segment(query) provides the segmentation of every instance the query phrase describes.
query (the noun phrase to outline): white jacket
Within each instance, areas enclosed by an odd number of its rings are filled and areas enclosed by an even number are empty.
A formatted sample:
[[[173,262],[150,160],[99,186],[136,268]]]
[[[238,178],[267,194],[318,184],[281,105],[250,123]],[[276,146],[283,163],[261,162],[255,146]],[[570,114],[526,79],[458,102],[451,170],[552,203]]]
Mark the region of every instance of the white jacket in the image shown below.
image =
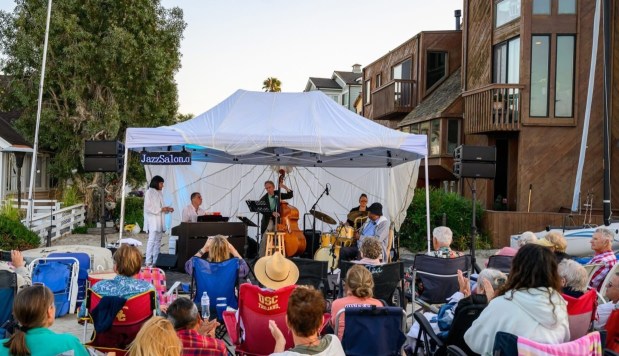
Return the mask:
[[[499,330],[527,338],[540,343],[557,344],[570,341],[570,336],[566,303],[559,293],[553,290],[551,295],[552,305],[549,300],[549,294],[546,288],[538,288],[536,289],[520,290],[515,292],[509,291],[504,295],[494,298],[473,323],[464,336],[465,341],[472,351],[484,355],[491,355],[493,350],[495,335]]]
[[[152,231],[161,232],[165,231],[164,214],[162,211],[163,206],[163,195],[161,191],[150,187],[145,193],[144,206],[144,225],[143,230],[146,232]]]
[[[323,337],[328,339],[329,344],[325,350],[321,352],[313,354],[315,356],[345,356],[343,348],[339,339],[332,334],[330,334]],[[272,353],[271,356],[301,356],[311,354],[304,354],[292,351],[285,351],[280,353]]]

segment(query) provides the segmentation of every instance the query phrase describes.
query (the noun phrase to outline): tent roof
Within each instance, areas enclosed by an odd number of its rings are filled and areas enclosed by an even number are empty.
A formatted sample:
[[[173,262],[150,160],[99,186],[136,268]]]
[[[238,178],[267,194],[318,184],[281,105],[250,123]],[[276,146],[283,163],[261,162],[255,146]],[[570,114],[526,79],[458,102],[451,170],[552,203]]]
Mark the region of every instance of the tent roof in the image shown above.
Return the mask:
[[[150,151],[181,150],[183,147],[192,152],[192,160],[197,161],[259,165],[273,165],[331,167],[390,167],[423,157],[427,152],[427,137],[423,135],[413,135],[390,129],[351,112],[319,91],[296,93],[270,93],[239,90],[218,105],[193,119],[170,126],[154,128],[127,128],[125,144],[129,149]]]

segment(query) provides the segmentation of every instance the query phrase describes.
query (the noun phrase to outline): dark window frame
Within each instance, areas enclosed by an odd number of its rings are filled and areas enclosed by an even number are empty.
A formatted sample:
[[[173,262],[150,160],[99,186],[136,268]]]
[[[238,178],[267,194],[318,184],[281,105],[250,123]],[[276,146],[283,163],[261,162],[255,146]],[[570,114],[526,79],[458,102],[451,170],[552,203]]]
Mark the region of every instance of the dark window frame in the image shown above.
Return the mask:
[[[554,100],[553,114],[555,118],[564,119],[570,119],[575,118],[575,104],[576,86],[575,88],[576,80],[576,66],[577,38],[576,34],[556,34],[555,39],[555,52],[554,58],[555,64],[554,83],[553,102]],[[558,49],[559,37],[573,37],[572,60],[572,91],[571,112],[571,116],[561,116],[557,115],[556,111],[557,99],[557,64],[559,56],[557,55]]]
[[[531,118],[551,118],[550,113],[550,97],[551,99],[550,86],[551,78],[553,77],[551,71],[551,67],[553,43],[553,35],[550,33],[532,33],[530,43],[531,48],[530,52],[529,65],[529,82],[531,87],[532,80],[531,78],[532,72],[534,37],[548,37],[548,51],[547,68],[546,66],[547,73],[546,92],[547,90],[546,103],[546,115],[535,115],[531,114],[532,90],[529,90],[529,111],[528,116]]]
[[[448,77],[449,71],[448,65],[449,63],[449,52],[440,50],[426,50],[425,69],[425,92],[426,94],[430,92],[440,84],[444,80]],[[444,73],[442,77],[438,78],[432,85],[428,86],[429,80],[428,82],[429,72],[429,54],[444,54],[444,62],[443,69]]]

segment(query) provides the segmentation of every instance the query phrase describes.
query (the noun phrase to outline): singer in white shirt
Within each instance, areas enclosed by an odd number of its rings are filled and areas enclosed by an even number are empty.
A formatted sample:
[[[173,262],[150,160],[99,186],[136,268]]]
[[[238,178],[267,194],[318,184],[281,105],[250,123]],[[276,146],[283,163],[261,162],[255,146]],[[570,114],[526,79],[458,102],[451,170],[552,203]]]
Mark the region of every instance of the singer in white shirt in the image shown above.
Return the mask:
[[[195,192],[191,194],[190,200],[191,198],[191,203],[184,208],[182,212],[182,222],[197,222],[198,216],[204,215],[207,213],[200,206],[202,202],[202,198],[200,193]]]

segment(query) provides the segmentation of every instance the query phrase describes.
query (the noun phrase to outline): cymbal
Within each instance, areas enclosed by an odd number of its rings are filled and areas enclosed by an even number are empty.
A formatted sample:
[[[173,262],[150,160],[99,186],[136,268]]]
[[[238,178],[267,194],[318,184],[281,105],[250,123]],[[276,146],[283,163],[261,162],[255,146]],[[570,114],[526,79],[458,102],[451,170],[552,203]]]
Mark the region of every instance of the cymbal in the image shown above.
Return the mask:
[[[310,214],[312,215],[317,219],[325,223],[330,224],[336,224],[336,222],[333,218],[326,214],[312,209],[311,211],[310,209]]]
[[[368,211],[352,211],[347,215],[347,219],[351,221],[356,221],[354,220],[360,217],[367,217],[369,213]]]
[[[257,227],[257,225],[252,221],[246,217],[242,216],[237,216],[238,219],[243,222],[246,226],[253,227]]]

